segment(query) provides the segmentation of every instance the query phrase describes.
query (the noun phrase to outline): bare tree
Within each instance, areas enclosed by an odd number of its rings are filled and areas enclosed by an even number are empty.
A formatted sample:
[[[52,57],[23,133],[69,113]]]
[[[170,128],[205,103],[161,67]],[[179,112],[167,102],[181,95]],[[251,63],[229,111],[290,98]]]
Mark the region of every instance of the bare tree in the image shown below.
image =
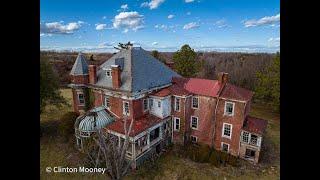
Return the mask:
[[[96,134],[93,138],[93,142],[90,146],[87,151],[89,162],[96,167],[102,164],[106,167],[107,174],[113,179],[121,179],[128,171],[131,165],[131,161],[126,159],[126,153],[130,144],[129,135],[131,131],[132,125],[134,120],[131,120],[129,128],[127,124],[128,118],[126,117],[123,119],[124,123],[125,138],[119,141],[119,139],[117,136],[107,133],[102,130],[98,130]]]

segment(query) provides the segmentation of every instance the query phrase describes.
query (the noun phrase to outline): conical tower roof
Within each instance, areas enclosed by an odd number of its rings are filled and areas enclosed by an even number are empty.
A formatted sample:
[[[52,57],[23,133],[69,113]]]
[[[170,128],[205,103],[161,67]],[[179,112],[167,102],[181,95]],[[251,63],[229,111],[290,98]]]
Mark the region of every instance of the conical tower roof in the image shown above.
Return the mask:
[[[78,55],[76,60],[70,73],[70,75],[87,75],[88,73],[88,66],[87,61],[84,55],[80,52]]]

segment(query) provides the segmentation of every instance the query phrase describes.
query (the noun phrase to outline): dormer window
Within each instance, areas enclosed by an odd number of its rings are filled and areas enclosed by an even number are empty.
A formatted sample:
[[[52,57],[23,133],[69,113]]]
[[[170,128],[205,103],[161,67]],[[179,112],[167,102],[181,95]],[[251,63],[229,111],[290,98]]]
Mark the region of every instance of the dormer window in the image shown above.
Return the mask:
[[[106,71],[106,75],[109,79],[110,78],[112,77],[111,72],[111,70],[109,69],[107,70]]]

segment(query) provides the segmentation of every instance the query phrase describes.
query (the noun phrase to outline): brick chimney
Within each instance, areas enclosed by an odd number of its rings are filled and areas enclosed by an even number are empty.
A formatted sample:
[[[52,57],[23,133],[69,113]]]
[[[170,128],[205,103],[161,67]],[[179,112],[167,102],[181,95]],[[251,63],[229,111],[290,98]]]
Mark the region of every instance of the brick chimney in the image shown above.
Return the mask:
[[[97,76],[96,65],[89,65],[88,72],[89,70],[89,83],[91,84],[95,84],[97,81]]]
[[[112,73],[112,82],[113,88],[119,89],[121,86],[121,70],[119,65],[111,65]]]
[[[218,75],[218,79],[219,83],[224,84],[228,82],[229,77],[228,73],[223,72],[219,72]]]

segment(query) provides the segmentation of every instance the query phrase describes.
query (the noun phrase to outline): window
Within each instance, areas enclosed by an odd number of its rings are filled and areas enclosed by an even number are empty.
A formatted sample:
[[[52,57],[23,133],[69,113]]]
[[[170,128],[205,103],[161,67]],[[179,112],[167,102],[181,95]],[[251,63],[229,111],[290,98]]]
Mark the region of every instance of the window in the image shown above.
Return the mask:
[[[175,111],[180,111],[180,98],[176,97],[175,100]]]
[[[161,101],[158,101],[158,106],[160,109],[161,105]]]
[[[123,102],[123,114],[125,115],[129,115],[129,102]]]
[[[192,116],[191,116],[191,128],[194,129],[198,129],[198,117]]]
[[[231,124],[223,123],[222,136],[223,137],[225,137],[231,139],[232,129],[232,125]]]
[[[180,118],[174,118],[174,129],[175,131],[179,131],[180,129]]]
[[[106,76],[110,78],[111,76],[111,70],[106,70]]]
[[[108,108],[110,108],[110,105],[109,96],[104,96],[104,106]]]
[[[149,99],[149,104],[150,108],[153,107],[153,99]]]
[[[167,128],[167,122],[163,124],[163,130],[166,130]]]
[[[229,152],[229,144],[225,143],[222,142],[221,145],[221,151],[225,152]]]
[[[254,158],[255,156],[255,151],[250,149],[246,149],[245,154],[245,158]]]
[[[225,113],[224,114],[229,116],[233,116],[234,114],[234,109],[235,103],[231,102],[226,102],[225,105]]]
[[[249,133],[244,131],[243,130],[242,137],[242,141],[248,143],[249,141]]]
[[[150,142],[151,142],[159,137],[160,137],[160,127],[159,127],[155,129],[150,132]]]
[[[85,103],[84,96],[84,94],[82,93],[78,93],[78,96],[79,104],[82,105]]]
[[[191,136],[191,142],[193,143],[197,143],[197,139],[199,139],[195,136]]]
[[[199,98],[197,97],[193,97],[192,100],[192,108],[198,109],[199,107]]]
[[[250,144],[253,145],[257,145],[257,141],[258,137],[256,135],[252,134],[251,135],[250,140]]]
[[[144,111],[148,110],[148,103],[147,99],[144,99],[143,102],[143,107]]]

